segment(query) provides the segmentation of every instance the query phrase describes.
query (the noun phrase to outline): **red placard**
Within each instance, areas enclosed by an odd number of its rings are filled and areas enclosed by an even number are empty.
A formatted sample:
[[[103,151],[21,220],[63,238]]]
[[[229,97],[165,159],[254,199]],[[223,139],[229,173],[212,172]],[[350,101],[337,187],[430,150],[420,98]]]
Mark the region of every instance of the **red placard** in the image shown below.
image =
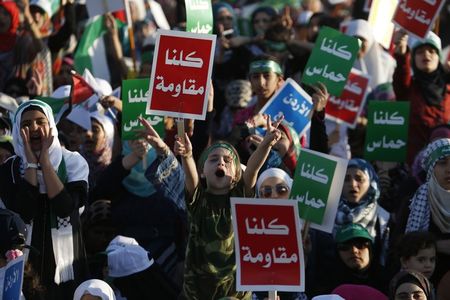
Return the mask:
[[[299,220],[297,202],[292,200],[275,200],[263,199],[231,198],[233,218],[233,225],[235,233],[235,245],[237,272],[237,290],[268,291],[274,290],[283,291],[304,291],[304,264],[302,242],[299,227]]]
[[[155,53],[152,66],[152,71],[150,79],[149,98],[146,111],[147,114],[152,114],[184,118],[204,120],[206,115],[207,101],[209,93],[214,51],[216,38],[215,35],[202,34],[165,30],[158,30],[156,40]]]
[[[355,69],[352,69],[342,94],[338,97],[331,95],[328,101],[326,109],[326,118],[347,124],[351,128],[355,128],[358,116],[360,115],[364,106],[368,86],[370,79],[370,77]]]
[[[393,18],[393,22],[400,26],[410,33],[420,38],[424,38],[430,29],[443,6],[446,0],[400,0]]]

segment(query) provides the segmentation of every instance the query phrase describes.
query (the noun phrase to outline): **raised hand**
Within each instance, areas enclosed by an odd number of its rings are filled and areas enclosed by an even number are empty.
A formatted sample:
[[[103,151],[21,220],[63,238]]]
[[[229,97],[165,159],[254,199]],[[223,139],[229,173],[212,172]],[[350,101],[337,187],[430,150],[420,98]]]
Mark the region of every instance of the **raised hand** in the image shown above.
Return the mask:
[[[278,120],[272,123],[271,117],[268,115],[263,115],[266,119],[266,126],[267,130],[263,140],[262,140],[261,144],[272,146],[274,146],[281,138],[281,132],[278,128],[279,124],[281,123],[284,118],[284,117],[279,118]]]
[[[319,112],[323,110],[326,106],[329,96],[329,94],[325,85],[320,82],[316,82],[318,83],[314,86],[312,86],[315,92],[312,96],[312,100],[314,107],[315,111]]]
[[[395,46],[395,53],[403,55],[406,54],[408,46],[408,34],[403,30],[399,30],[394,33],[393,42]]]
[[[38,161],[36,156],[32,150],[31,148],[30,141],[30,131],[28,126],[26,126],[21,129],[21,134],[23,142],[25,153],[26,158],[28,163],[37,163]]]
[[[166,144],[160,137],[158,133],[156,131],[147,120],[141,117],[139,119],[140,123],[146,128],[140,132],[140,135],[154,148],[158,155],[167,155],[170,151],[169,147]]]
[[[183,139],[178,136],[176,136],[176,138],[174,146],[174,154],[180,156],[184,158],[188,158],[192,156],[192,145],[187,134],[188,133],[184,133],[184,139]]]
[[[49,150],[51,145],[52,145],[54,138],[52,135],[52,128],[51,128],[47,131],[42,127],[39,128],[39,132],[41,139],[41,149],[39,157],[39,161],[41,165],[47,160],[49,159]]]

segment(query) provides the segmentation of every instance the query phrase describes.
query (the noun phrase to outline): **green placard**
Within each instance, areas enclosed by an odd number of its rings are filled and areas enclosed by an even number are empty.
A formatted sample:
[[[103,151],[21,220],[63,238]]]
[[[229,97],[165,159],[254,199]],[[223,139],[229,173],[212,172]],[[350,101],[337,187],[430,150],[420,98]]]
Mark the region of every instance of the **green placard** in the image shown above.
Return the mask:
[[[312,151],[305,151],[302,149],[298,158],[294,181],[290,197],[298,201],[299,210],[299,214],[301,218],[318,224],[322,224],[333,179],[337,163],[333,160],[316,154]]]
[[[397,102],[375,101],[369,101],[368,112],[368,122],[365,141],[365,159],[370,160],[390,161],[397,162],[402,162],[406,161],[407,149],[410,103],[406,101]]]
[[[198,33],[211,34],[213,30],[213,17],[211,1],[209,0],[185,0],[186,10],[186,31],[189,32]]]
[[[128,80],[123,80],[121,89],[123,106],[122,117],[122,140],[130,140],[139,139],[135,131],[144,128],[140,123],[138,119],[139,116],[143,117],[148,120],[162,138],[164,138],[164,117],[155,115],[147,115],[145,114],[148,97],[149,79],[132,79]]]
[[[313,50],[305,68],[302,79],[302,83],[309,84],[313,84],[320,82],[326,85],[329,93],[339,97],[343,90],[350,72],[359,50],[359,43],[357,38],[351,37],[331,28],[324,26],[320,31]]]

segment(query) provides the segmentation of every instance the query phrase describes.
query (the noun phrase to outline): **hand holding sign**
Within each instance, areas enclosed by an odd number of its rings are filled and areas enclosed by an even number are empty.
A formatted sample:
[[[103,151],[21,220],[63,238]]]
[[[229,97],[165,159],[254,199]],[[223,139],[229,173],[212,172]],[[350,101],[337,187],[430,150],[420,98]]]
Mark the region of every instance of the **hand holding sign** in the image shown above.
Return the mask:
[[[326,106],[329,96],[328,90],[327,89],[325,85],[320,82],[317,82],[316,86],[310,86],[314,89],[315,93],[312,96],[312,101],[314,106],[314,110],[318,112],[321,112]],[[312,115],[313,110],[310,114]]]

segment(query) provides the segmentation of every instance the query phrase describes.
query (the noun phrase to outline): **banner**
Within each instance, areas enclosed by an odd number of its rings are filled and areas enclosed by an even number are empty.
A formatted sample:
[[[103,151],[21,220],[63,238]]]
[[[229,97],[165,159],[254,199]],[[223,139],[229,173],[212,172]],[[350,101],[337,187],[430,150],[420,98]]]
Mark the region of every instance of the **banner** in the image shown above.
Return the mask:
[[[3,268],[0,271],[0,272],[4,274],[0,274],[0,278],[3,278],[3,280],[0,284],[0,299],[5,300],[21,300],[21,294],[23,281],[24,261],[26,256],[23,255],[11,261]]]
[[[274,119],[278,119],[279,117],[284,116],[285,121],[296,130],[300,137],[302,135],[310,128],[310,120],[309,116],[313,108],[313,104],[311,98],[295,81],[290,78],[288,78],[283,85],[264,106],[259,113],[269,114]]]
[[[187,32],[208,34],[212,34],[213,28],[213,17],[211,1],[209,0],[185,0],[186,10],[186,30]]]
[[[235,237],[236,270],[236,290],[241,291],[270,291],[274,290],[281,291],[304,291],[305,282],[304,275],[305,270],[302,241],[300,231],[300,223],[296,203],[290,200],[279,200],[244,198],[232,198],[231,202],[232,218]]]
[[[338,97],[331,95],[329,98],[326,108],[326,118],[334,121],[346,123],[350,128],[355,128],[358,116],[360,115],[364,107],[367,94],[368,85],[371,77],[353,68],[348,78],[342,94]]]
[[[423,39],[431,28],[434,22],[445,2],[445,0],[400,0],[393,18],[393,22],[400,26],[411,34],[421,39]]]
[[[212,70],[215,46],[216,36],[204,34],[183,32],[179,31],[158,30],[156,36],[155,54],[153,59],[152,70],[150,78],[149,99],[146,111],[147,114],[169,116],[183,118],[204,120],[206,116],[207,103],[210,89],[210,81]]]
[[[320,31],[316,42],[305,69],[302,79],[302,83],[309,84],[314,84],[318,82],[325,84],[330,94],[339,96],[344,88],[348,76],[359,51],[359,44],[357,39],[349,36],[329,27],[324,26]]]
[[[293,185],[289,198],[297,200],[300,218],[311,222],[311,228],[315,228],[326,232],[331,233],[334,226],[337,209],[339,202],[348,162],[347,160],[333,156],[302,148],[299,155],[295,172]]]
[[[397,6],[398,2],[397,0],[373,0],[368,19],[368,21],[371,26],[376,41],[382,45],[386,49],[390,49],[392,37],[394,30],[395,26],[392,20],[395,11]]]
[[[364,156],[366,160],[374,160],[387,161],[402,162],[406,161],[407,149],[410,103],[406,101],[391,102],[381,101],[370,101],[368,109],[368,121],[365,142],[365,152]]]
[[[140,122],[138,118],[141,117],[147,119],[154,128],[157,131],[161,138],[164,138],[165,131],[164,124],[164,117],[155,115],[151,116],[145,114],[148,95],[149,79],[132,79],[128,80],[123,80],[121,89],[122,93],[122,106],[123,104],[122,113],[122,140],[134,140],[139,138],[136,133],[136,130],[143,129],[145,128]]]

